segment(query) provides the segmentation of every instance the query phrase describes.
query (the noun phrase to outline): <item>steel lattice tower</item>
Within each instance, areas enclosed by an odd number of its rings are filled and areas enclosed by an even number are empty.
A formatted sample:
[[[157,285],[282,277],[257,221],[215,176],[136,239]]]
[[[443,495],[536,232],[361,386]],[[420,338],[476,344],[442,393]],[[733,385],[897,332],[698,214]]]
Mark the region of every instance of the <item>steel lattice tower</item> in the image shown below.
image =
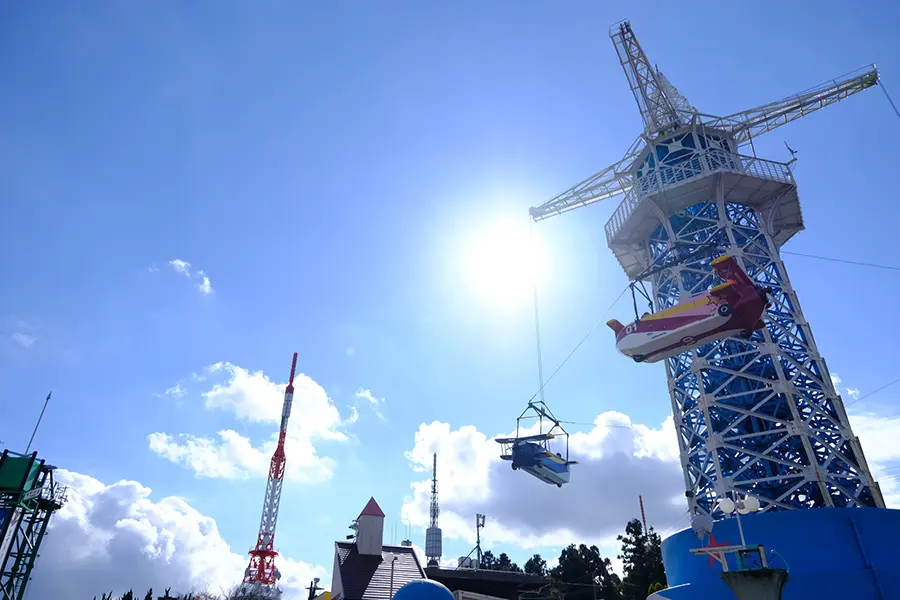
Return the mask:
[[[274,549],[274,540],[286,465],[286,457],[284,447],[292,405],[294,389],[293,383],[298,354],[293,353],[289,382],[285,390],[279,435],[276,448],[271,459],[262,513],[256,546],[249,553],[251,557],[243,579],[244,589],[259,587],[273,589],[281,575],[275,564],[275,558],[278,553]]]
[[[690,514],[722,517],[716,499],[733,490],[758,497],[763,511],[838,506],[884,506],[882,495],[872,475],[803,313],[779,252],[782,245],[804,227],[791,164],[756,158],[751,139],[879,83],[875,66],[770,104],[724,117],[701,114],[650,63],[626,20],[612,27],[610,35],[641,114],[645,129],[621,160],[530,212],[535,221],[621,194],[625,197],[605,226],[607,241],[630,280],[659,265],[674,265],[651,275],[653,310],[658,311],[718,283],[708,264],[719,255],[733,255],[752,278],[773,289],[765,327],[746,340],[736,337],[714,342],[665,361]],[[686,258],[713,242],[717,251]]]

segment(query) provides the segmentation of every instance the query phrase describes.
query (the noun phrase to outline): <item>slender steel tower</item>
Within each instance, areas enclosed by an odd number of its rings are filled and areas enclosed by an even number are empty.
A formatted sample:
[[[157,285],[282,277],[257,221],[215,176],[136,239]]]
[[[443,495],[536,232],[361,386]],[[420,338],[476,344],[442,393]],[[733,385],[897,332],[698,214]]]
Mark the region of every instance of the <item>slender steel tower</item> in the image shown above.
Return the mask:
[[[429,566],[438,566],[442,555],[442,532],[438,525],[439,510],[437,479],[437,454],[435,453],[433,457],[433,475],[431,495],[430,514],[430,525],[426,532],[426,554]]]
[[[291,366],[289,382],[285,391],[279,435],[277,445],[271,460],[257,542],[255,548],[249,552],[250,558],[249,565],[245,572],[243,582],[244,586],[274,586],[281,575],[275,565],[277,553],[274,549],[274,540],[286,463],[284,447],[294,392],[293,382],[298,354],[294,352]]]
[[[698,112],[647,58],[627,21],[614,25],[609,33],[643,120],[644,130],[621,160],[531,211],[535,221],[622,194],[624,198],[605,226],[607,242],[631,281],[647,277],[652,285],[653,310],[660,311],[717,283],[708,263],[719,255],[732,255],[753,279],[772,290],[765,328],[744,339],[736,337],[710,343],[665,361],[689,509],[693,517],[722,518],[717,499],[735,491],[758,498],[763,512],[821,507],[884,507],[884,503],[813,336],[780,254],[780,247],[804,227],[792,165],[756,157],[753,139],[879,83],[875,66],[778,101],[722,118]],[[715,252],[698,253],[712,245]]]

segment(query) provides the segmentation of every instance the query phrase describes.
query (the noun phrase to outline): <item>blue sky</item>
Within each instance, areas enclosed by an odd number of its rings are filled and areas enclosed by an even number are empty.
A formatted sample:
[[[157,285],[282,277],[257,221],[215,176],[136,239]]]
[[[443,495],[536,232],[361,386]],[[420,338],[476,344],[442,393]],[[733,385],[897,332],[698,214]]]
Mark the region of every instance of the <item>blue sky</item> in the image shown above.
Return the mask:
[[[292,351],[299,351],[299,369],[324,388],[345,420],[358,405],[360,419],[346,428],[352,439],[315,446],[337,466],[327,482],[286,484],[279,526],[279,546],[286,555],[330,568],[332,545],[371,494],[396,521],[411,481],[420,479],[404,457],[421,423],[472,425],[489,435],[509,430],[537,383],[531,303],[526,290],[503,308],[484,300],[460,264],[478,234],[509,218],[527,228],[527,209],[620,158],[640,129],[640,118],[607,34],[608,25],[628,16],[645,50],[694,106],[707,113],[727,114],[778,99],[874,61],[900,102],[900,8],[895,3],[763,2],[753,7],[730,3],[646,4],[613,8],[588,2],[548,3],[251,3],[92,3],[0,6],[1,163],[0,275],[5,293],[0,295],[0,439],[12,448],[23,448],[47,390],[55,391],[36,446],[51,462],[106,483],[131,478],[153,489],[153,497],[181,496],[215,521],[232,550],[241,554],[254,543],[265,480],[202,479],[150,451],[147,436],[154,432],[211,437],[229,427],[261,444],[273,427],[204,408],[201,395],[210,385],[189,377],[222,360],[284,383]],[[785,162],[784,140],[799,151],[796,171],[807,227],[784,250],[896,265],[894,190],[883,168],[900,160],[900,123],[877,88],[774,132],[757,143],[758,154]],[[900,330],[900,318],[887,307],[900,291],[900,279],[889,273],[789,256],[788,270],[830,369],[863,394],[898,376],[890,331]],[[612,201],[537,225],[548,263],[541,299],[545,365],[552,371],[627,283],[604,241],[602,226],[618,204]],[[585,422],[614,409],[654,428],[670,413],[663,368],[631,364],[615,354],[608,330],[598,330],[547,388],[548,400],[561,418]],[[207,294],[168,265],[178,258],[208,276],[214,293]],[[865,402],[875,413],[897,415],[888,391]],[[354,395],[362,387],[383,400],[383,420]],[[162,394],[181,380],[187,393],[177,401]],[[28,348],[11,339],[17,332],[34,337]],[[449,554],[465,553],[467,542],[455,541]]]

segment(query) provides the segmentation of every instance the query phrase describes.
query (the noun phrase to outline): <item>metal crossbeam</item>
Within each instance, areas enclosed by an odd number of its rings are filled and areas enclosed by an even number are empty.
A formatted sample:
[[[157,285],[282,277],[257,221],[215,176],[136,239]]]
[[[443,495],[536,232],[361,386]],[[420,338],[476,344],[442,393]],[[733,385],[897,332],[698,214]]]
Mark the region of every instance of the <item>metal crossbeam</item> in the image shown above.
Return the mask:
[[[866,68],[826,82],[808,90],[769,104],[723,117],[699,115],[704,121],[704,125],[729,131],[739,145],[759,136],[878,84],[879,74],[874,64]]]

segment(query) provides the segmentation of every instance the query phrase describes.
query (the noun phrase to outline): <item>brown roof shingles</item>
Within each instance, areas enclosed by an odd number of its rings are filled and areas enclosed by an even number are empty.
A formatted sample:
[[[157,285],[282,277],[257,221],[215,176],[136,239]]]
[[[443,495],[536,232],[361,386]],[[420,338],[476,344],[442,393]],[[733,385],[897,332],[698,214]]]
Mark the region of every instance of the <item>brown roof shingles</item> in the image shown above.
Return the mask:
[[[338,558],[344,600],[389,600],[391,596],[391,558],[384,558],[388,552],[397,556],[397,560],[393,563],[393,591],[395,592],[407,582],[425,578],[425,574],[416,556],[412,547],[398,546],[383,546],[383,556],[366,556],[358,553],[356,544],[347,542],[336,542],[336,550]]]

